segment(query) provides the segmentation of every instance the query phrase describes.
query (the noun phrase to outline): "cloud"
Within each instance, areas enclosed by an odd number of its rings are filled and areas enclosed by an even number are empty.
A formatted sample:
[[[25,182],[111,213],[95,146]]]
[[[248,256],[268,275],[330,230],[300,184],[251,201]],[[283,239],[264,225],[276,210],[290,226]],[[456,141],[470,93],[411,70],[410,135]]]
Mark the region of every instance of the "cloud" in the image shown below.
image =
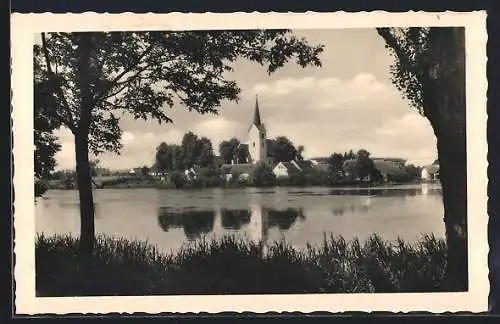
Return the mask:
[[[155,149],[161,142],[174,143],[180,144],[184,132],[173,128],[167,131],[157,133],[140,131],[124,131],[122,135],[122,141],[123,147],[118,155],[115,153],[107,152],[98,156],[101,166],[116,169],[126,169],[136,167],[143,165],[151,165],[154,159]],[[75,169],[75,160],[74,143],[72,139],[69,139],[68,132],[64,130],[56,132],[59,137],[60,135],[61,151],[56,154],[56,158],[58,163],[57,169]]]
[[[218,116],[214,117],[200,121],[194,125],[192,131],[199,136],[204,136],[209,138],[212,142],[213,147],[216,152],[218,151],[218,146],[221,141],[229,139],[233,137],[239,138],[241,140],[246,134],[246,129],[244,125],[236,121],[230,120],[222,116]]]
[[[367,118],[359,117],[356,121],[352,112],[338,111],[323,112],[322,118],[317,118],[314,123],[299,117],[295,122],[283,123],[276,119],[267,120],[269,136],[274,137],[280,135],[288,136],[296,145],[305,145],[305,158],[329,155],[334,152],[344,152],[351,149],[356,150],[363,148],[371,152],[373,156],[392,156],[404,158],[417,164],[431,163],[436,158],[436,142],[429,124],[427,120],[413,111],[407,112],[401,107],[395,107],[393,115],[398,113],[402,116],[395,118],[381,114]],[[342,120],[352,120],[343,124]],[[366,111],[361,111],[368,115]]]
[[[136,138],[134,134],[135,133],[129,132],[124,132],[122,135],[122,139],[121,141],[123,145],[130,145],[136,142]]]
[[[388,154],[393,155],[403,155],[415,163],[420,164],[425,164],[430,163],[437,157],[436,142],[431,125],[426,118],[420,115],[416,111],[412,111],[399,118],[388,119],[378,128],[374,132],[374,136],[381,140],[377,143],[378,151],[384,151]]]
[[[384,102],[399,96],[394,88],[377,80],[374,75],[367,73],[359,73],[349,80],[344,80],[334,77],[327,77],[319,78],[311,76],[300,78],[284,78],[266,83],[259,83],[255,85],[251,91],[266,99],[272,105],[283,100],[285,98],[290,101],[302,103],[302,109],[322,111],[334,109],[351,109],[378,108],[383,107]]]
[[[377,135],[398,136],[407,134],[419,136],[428,132],[432,132],[432,128],[430,124],[426,118],[420,115],[416,112],[410,112],[399,118],[386,120],[375,132]]]
[[[75,150],[74,141],[63,141],[65,142],[60,142],[61,146],[61,151],[57,152],[55,156],[57,163],[56,169],[62,170],[67,169],[74,169],[75,167]]]

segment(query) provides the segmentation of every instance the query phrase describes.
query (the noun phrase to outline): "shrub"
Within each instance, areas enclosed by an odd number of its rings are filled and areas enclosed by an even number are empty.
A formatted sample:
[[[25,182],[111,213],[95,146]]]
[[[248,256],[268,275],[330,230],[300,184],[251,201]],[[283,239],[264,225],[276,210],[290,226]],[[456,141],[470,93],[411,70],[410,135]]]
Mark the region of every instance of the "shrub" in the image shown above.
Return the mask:
[[[264,163],[259,163],[255,168],[252,173],[251,176],[251,183],[255,186],[272,186],[276,184],[276,177],[271,167]]]
[[[308,181],[306,174],[303,172],[298,172],[300,173],[293,174],[289,177],[289,181],[290,185],[295,186],[304,186],[310,184]]]
[[[124,184],[132,180],[132,178],[130,177],[117,177],[117,178],[105,180],[102,181],[100,185],[103,187],[115,186],[117,185]]]
[[[170,173],[169,179],[169,183],[171,183],[174,187],[179,189],[184,187],[186,185],[187,181],[186,177],[185,176],[181,171],[174,171]]]

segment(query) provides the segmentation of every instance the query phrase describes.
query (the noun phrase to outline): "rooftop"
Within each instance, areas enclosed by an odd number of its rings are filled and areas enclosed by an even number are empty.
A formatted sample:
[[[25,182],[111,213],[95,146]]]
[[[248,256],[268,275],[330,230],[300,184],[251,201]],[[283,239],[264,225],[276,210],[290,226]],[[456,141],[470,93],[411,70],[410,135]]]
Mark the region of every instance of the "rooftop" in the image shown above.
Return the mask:
[[[285,166],[289,174],[294,174],[300,172],[301,170],[297,168],[295,164],[291,162],[279,162],[284,166]]]

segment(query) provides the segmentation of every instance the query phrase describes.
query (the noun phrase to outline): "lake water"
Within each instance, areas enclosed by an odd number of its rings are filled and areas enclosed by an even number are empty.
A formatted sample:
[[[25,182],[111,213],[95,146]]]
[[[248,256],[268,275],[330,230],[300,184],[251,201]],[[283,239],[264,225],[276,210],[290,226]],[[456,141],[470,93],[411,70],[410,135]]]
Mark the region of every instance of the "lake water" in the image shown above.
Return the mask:
[[[208,189],[187,191],[147,189],[113,189],[95,190],[94,195],[96,214],[96,232],[113,236],[144,240],[166,250],[177,250],[183,243],[205,236],[218,236],[227,233],[236,233],[251,240],[263,240],[268,242],[284,238],[296,247],[304,247],[307,243],[316,244],[322,241],[324,233],[332,233],[348,239],[356,237],[362,240],[374,232],[389,240],[394,240],[399,236],[406,240],[417,240],[421,233],[432,233],[438,237],[444,237],[443,208],[440,185],[424,184],[420,185],[385,187],[368,189],[338,188],[281,188]],[[36,202],[36,230],[49,235],[68,233],[79,236],[79,218],[78,195],[76,191],[54,190],[46,192],[46,197]]]

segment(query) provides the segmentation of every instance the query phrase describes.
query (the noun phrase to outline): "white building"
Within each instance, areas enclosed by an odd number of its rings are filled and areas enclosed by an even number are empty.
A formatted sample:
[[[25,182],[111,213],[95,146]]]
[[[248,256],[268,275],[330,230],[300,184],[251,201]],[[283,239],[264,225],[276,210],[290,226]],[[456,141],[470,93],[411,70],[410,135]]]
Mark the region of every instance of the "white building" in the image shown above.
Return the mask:
[[[439,171],[440,169],[439,164],[431,164],[433,165],[424,166],[422,169],[421,175],[421,179],[425,181],[435,181],[439,180]]]
[[[287,162],[279,162],[275,167],[272,172],[279,178],[285,178],[289,177],[294,174],[296,174],[302,171],[303,170],[301,166],[297,162],[292,160],[293,161]]]

